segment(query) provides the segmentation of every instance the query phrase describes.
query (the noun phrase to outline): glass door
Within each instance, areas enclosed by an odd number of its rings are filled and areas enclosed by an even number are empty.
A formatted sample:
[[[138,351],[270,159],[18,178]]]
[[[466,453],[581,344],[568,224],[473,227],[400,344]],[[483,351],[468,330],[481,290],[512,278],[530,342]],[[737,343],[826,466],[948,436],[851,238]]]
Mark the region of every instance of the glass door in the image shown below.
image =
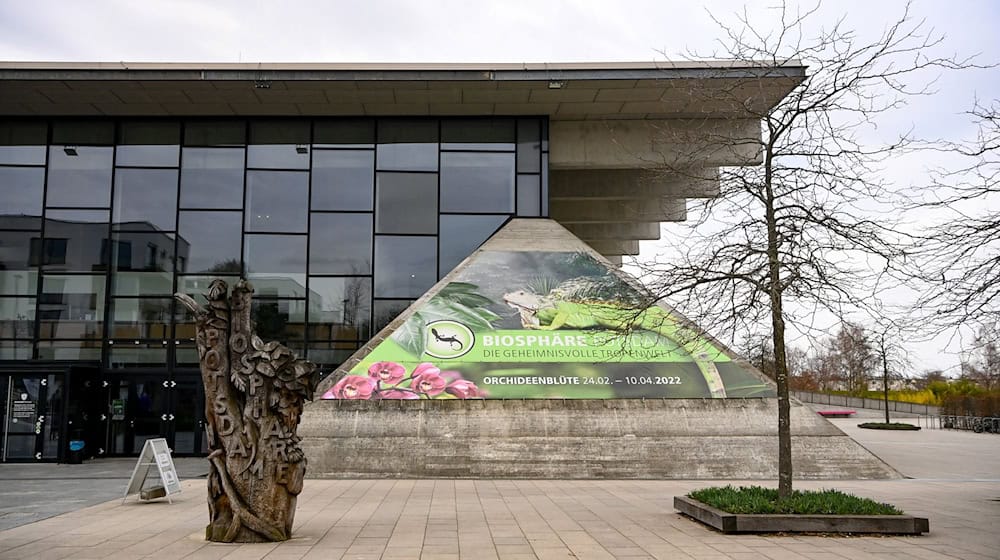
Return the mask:
[[[202,455],[207,454],[207,442],[204,435],[205,417],[204,392],[203,383],[199,373],[187,374],[178,373],[171,385],[172,413],[167,418],[172,420],[173,429],[172,448],[175,455]]]
[[[110,389],[108,406],[110,422],[109,444],[112,455],[134,455],[139,453],[147,439],[167,436],[168,423],[170,416],[169,405],[169,392],[170,382],[161,375],[147,375],[125,374],[113,379]]]
[[[0,457],[4,461],[25,461],[49,459],[58,459],[62,441],[62,413],[65,407],[63,392],[63,375],[40,373],[14,373],[0,379],[4,386],[4,407],[0,448]]]

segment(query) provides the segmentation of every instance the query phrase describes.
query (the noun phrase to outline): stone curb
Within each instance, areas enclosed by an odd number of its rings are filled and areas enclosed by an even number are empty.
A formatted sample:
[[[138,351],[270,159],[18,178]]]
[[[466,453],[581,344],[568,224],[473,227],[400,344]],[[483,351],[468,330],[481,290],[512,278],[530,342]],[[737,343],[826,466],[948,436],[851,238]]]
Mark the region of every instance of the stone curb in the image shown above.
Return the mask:
[[[684,496],[674,496],[674,508],[684,514],[727,534],[738,533],[794,532],[820,533],[891,534],[918,535],[929,531],[929,519],[904,515],[802,515],[780,514],[734,514],[725,512]]]

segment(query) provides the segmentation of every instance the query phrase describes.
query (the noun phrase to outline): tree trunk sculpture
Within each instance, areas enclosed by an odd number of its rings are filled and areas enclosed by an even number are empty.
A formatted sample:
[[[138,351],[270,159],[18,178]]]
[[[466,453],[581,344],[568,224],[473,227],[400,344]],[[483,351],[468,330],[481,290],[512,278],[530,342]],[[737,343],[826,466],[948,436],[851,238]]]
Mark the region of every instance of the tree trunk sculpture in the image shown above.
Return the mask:
[[[264,342],[255,334],[251,317],[252,285],[243,279],[237,282],[230,297],[225,281],[214,280],[206,293],[207,307],[203,307],[187,294],[175,294],[176,298],[196,315],[197,346],[205,392],[206,431],[209,450],[208,500],[210,520],[206,530],[206,540],[220,542],[259,542],[282,541],[290,539],[297,497],[302,489],[306,466],[297,431],[304,400],[311,399],[318,380],[316,364],[298,358],[286,347],[276,342]]]

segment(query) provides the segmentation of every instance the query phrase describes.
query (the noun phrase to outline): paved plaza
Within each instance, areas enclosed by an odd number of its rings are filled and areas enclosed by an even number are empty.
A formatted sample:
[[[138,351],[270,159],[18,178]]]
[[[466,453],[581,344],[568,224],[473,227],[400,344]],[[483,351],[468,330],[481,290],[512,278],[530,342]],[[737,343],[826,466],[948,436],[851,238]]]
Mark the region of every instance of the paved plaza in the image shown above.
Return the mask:
[[[66,513],[0,531],[0,559],[112,558],[116,560],[150,559],[397,559],[664,558],[691,559],[932,559],[995,560],[1000,558],[1000,436],[940,430],[900,433],[875,432],[856,428],[857,419],[841,419],[833,422],[911,479],[887,481],[798,481],[798,489],[832,487],[896,504],[911,514],[930,518],[931,533],[918,537],[725,536],[678,515],[672,508],[672,498],[709,483],[700,481],[415,480],[308,480],[299,501],[293,540],[277,544],[228,545],[204,542],[203,531],[207,518],[204,478],[185,479],[183,489],[171,505],[162,500],[142,504],[133,496],[123,505],[120,496],[131,468],[98,460],[86,465],[32,465],[32,473],[48,472],[48,492],[68,496],[87,494],[80,504],[63,504]],[[10,506],[19,485],[28,481],[13,479],[22,467],[0,464],[0,520],[29,508],[30,498]],[[180,460],[181,476],[196,476],[204,460]],[[97,470],[104,478],[65,478],[75,468]],[[82,507],[102,492],[107,494],[99,504]]]

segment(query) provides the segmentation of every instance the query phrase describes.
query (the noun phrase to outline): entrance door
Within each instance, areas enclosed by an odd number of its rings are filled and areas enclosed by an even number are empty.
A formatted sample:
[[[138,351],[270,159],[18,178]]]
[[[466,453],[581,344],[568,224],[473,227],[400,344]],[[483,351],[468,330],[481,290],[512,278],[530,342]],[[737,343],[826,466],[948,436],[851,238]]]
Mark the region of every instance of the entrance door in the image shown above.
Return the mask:
[[[184,374],[178,373],[171,384],[172,408],[172,417],[173,431],[172,448],[175,455],[203,455],[207,453],[207,443],[204,436],[205,415],[204,390],[200,373]]]
[[[58,460],[62,442],[63,420],[62,415],[65,406],[63,393],[64,375],[45,373],[14,373],[0,378],[4,386],[4,408],[0,446],[0,457],[4,461]]]
[[[109,442],[112,455],[134,455],[139,453],[147,439],[167,436],[169,413],[169,383],[162,375],[146,375],[128,374],[113,378],[109,392],[110,431]]]

